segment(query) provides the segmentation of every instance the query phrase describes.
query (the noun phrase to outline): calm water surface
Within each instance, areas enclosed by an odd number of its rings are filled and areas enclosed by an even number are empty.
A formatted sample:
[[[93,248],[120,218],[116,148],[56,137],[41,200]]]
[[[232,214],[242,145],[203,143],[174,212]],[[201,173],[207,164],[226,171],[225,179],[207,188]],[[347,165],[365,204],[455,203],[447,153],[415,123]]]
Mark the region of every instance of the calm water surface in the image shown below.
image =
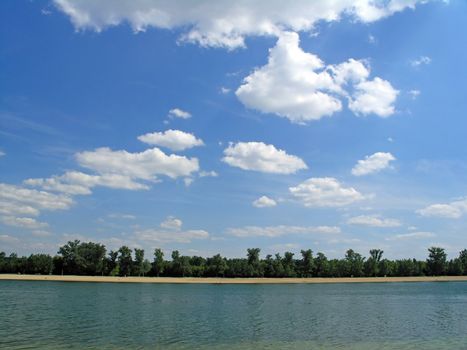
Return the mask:
[[[330,285],[204,285],[79,283],[0,281],[0,349],[257,349],[467,349],[467,282],[439,283],[336,284]]]

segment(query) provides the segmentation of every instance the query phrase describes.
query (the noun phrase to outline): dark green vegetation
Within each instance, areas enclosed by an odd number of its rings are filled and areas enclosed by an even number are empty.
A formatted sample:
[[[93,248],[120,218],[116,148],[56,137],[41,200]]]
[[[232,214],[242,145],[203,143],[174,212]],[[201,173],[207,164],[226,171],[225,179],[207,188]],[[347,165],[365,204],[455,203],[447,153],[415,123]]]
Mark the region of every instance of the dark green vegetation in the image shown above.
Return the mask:
[[[209,258],[197,256],[183,256],[177,251],[172,252],[170,261],[164,259],[164,252],[160,249],[155,249],[152,262],[145,258],[145,251],[141,249],[131,249],[124,245],[117,251],[110,251],[107,255],[105,246],[97,243],[74,240],[59,248],[58,255],[52,257],[46,254],[33,254],[28,257],[18,257],[15,253],[8,256],[0,251],[0,273],[75,275],[194,277],[357,277],[467,275],[467,250],[461,251],[458,257],[448,261],[444,248],[432,247],[428,249],[429,256],[425,262],[414,259],[393,260],[383,259],[383,251],[378,249],[370,250],[368,259],[350,248],[343,259],[329,259],[322,253],[318,253],[314,256],[312,250],[302,250],[298,259],[290,252],[285,252],[283,257],[279,254],[266,256],[265,259],[260,259],[260,248],[248,248],[246,258],[227,259],[218,254]]]

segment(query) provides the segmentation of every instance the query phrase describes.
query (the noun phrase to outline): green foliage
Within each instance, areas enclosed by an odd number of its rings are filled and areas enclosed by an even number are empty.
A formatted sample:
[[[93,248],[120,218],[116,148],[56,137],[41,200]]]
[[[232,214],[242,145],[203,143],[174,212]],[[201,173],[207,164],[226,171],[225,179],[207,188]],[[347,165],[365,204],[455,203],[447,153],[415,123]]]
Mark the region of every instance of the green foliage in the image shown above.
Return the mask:
[[[428,259],[424,261],[413,259],[388,260],[382,258],[384,251],[377,249],[370,250],[368,259],[351,249],[347,250],[344,259],[328,259],[321,251],[314,257],[311,249],[301,251],[301,259],[294,259],[294,252],[285,252],[283,256],[279,254],[267,255],[264,260],[260,258],[261,249],[257,248],[248,248],[246,258],[227,259],[219,254],[206,258],[199,256],[185,256],[175,249],[171,255],[171,261],[165,261],[162,249],[154,249],[154,262],[144,258],[144,249],[134,249],[134,259],[130,247],[123,246],[116,251],[110,251],[107,257],[105,246],[97,243],[74,240],[62,246],[55,257],[45,254],[33,254],[28,257],[19,257],[14,252],[8,256],[0,251],[0,273],[39,274],[60,274],[126,276],[147,276],[200,277],[338,277],[412,276],[435,275],[467,275],[467,249],[462,250],[458,257],[448,261],[444,248],[432,247],[428,249]]]
[[[119,272],[120,276],[130,276],[131,274],[133,262],[131,254],[132,254],[132,250],[128,247],[127,246],[123,246],[119,249],[118,254],[119,252],[118,260]]]
[[[153,269],[155,276],[159,276],[163,274],[165,270],[165,267],[164,254],[161,249],[157,248],[154,252],[154,256]]]
[[[427,268],[428,274],[436,276],[444,274],[446,270],[446,262],[447,256],[444,249],[439,247],[432,247],[428,249],[429,253],[429,256],[427,260]]]
[[[33,254],[28,257],[27,263],[27,274],[35,274],[48,275],[52,273],[53,269],[53,259],[50,255],[44,254]]]

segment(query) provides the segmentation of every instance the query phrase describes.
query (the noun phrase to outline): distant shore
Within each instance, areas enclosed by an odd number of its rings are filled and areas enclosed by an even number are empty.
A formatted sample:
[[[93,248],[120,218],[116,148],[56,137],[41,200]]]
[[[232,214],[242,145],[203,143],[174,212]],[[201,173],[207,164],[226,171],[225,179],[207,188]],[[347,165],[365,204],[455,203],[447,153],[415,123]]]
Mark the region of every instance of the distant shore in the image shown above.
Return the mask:
[[[373,283],[408,282],[446,282],[467,281],[467,276],[448,276],[426,277],[366,277],[344,278],[241,278],[215,278],[173,277],[119,277],[99,276],[49,275],[29,275],[7,274],[0,274],[0,280],[40,281],[75,282],[90,282],[113,283],[161,283],[166,284],[170,283],[177,284],[299,284],[342,283]]]

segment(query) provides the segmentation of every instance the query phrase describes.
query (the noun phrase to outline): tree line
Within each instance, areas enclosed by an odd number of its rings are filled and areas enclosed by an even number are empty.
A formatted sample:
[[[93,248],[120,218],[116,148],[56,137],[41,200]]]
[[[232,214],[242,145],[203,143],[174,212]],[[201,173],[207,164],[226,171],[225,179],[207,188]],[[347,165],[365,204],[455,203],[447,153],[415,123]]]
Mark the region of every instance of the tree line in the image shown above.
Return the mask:
[[[133,250],[126,246],[108,252],[103,244],[76,240],[69,242],[61,247],[55,256],[44,254],[33,254],[28,257],[21,257],[13,253],[9,256],[0,251],[0,273],[72,275],[109,276],[149,276],[182,277],[346,277],[423,276],[456,275],[467,275],[467,249],[462,250],[456,258],[448,260],[445,250],[439,247],[428,248],[428,257],[424,261],[412,259],[389,260],[383,257],[383,251],[379,249],[369,250],[369,256],[365,257],[351,249],[347,250],[343,259],[328,259],[321,251],[314,255],[311,249],[301,251],[300,256],[296,257],[294,253],[288,251],[283,254],[267,255],[264,260],[260,258],[260,248],[248,248],[246,258],[226,258],[218,254],[208,258],[182,255],[176,250],[172,252],[170,261],[166,259],[161,249],[155,249],[151,261],[145,257],[145,250],[136,248]]]

